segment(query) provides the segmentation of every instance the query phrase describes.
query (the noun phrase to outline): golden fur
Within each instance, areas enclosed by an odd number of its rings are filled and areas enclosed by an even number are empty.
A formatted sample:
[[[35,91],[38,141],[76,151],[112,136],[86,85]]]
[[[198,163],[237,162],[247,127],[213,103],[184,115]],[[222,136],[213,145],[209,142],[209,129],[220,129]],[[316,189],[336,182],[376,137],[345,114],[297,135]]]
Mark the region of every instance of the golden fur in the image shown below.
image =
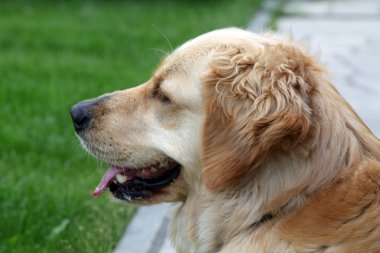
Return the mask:
[[[82,141],[89,150],[104,161],[121,166],[144,165],[168,155],[183,166],[179,179],[154,198],[135,202],[146,204],[168,201],[178,202],[172,215],[171,228],[171,240],[179,253],[281,252],[380,252],[380,142],[330,83],[324,69],[302,46],[274,35],[258,35],[238,29],[224,29],[208,33],[186,43],[166,58],[148,82],[136,88],[108,94],[109,98],[101,111],[93,129],[84,136]],[[151,91],[158,87],[160,95],[152,98]]]

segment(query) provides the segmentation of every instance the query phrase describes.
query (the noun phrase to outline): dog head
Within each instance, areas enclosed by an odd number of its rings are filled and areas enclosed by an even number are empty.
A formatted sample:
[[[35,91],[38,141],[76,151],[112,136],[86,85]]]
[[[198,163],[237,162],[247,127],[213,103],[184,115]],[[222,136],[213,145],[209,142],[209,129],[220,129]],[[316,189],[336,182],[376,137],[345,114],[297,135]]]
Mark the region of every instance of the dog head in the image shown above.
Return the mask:
[[[313,91],[313,74],[322,71],[299,48],[288,42],[269,36],[261,36],[237,29],[223,29],[206,34],[187,42],[166,58],[149,81],[137,87],[104,95],[99,98],[79,103],[72,108],[71,113],[77,134],[85,148],[96,157],[110,164],[110,168],[105,174],[94,194],[99,196],[108,186],[115,197],[138,203],[154,203],[164,201],[176,201],[186,198],[189,191],[197,191],[205,186],[211,191],[218,191],[235,185],[246,175],[255,171],[271,152],[277,149],[285,150],[297,146],[307,138],[311,122],[312,110],[310,103],[310,95]]]

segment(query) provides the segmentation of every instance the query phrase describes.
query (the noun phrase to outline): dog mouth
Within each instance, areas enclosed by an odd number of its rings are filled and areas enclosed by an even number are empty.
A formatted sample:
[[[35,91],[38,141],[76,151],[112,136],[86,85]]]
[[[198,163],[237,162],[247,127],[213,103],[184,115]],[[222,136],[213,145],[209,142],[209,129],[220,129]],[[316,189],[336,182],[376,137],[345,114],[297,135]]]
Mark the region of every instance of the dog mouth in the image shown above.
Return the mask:
[[[93,193],[93,197],[98,197],[104,192],[109,189],[115,198],[128,201],[147,199],[159,194],[161,190],[175,181],[178,177],[180,173],[181,165],[172,159],[168,158],[165,162],[158,163],[144,168],[124,168],[115,166],[111,166],[105,173],[102,179]]]

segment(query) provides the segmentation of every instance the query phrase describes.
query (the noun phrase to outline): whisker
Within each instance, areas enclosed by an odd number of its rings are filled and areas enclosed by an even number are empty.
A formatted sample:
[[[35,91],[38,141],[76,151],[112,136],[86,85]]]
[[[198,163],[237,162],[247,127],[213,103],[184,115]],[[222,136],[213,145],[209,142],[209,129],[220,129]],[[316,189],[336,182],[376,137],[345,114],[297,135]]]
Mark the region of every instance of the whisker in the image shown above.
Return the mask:
[[[153,50],[156,54],[156,55],[160,60],[161,58],[162,57],[158,55],[157,52],[162,53],[164,57],[165,56],[166,56],[170,54],[170,52],[166,52],[165,50],[157,48],[148,48],[148,50]]]
[[[171,43],[167,36],[165,34],[160,28],[155,25],[153,25],[154,28],[161,33],[161,34],[166,40],[169,46],[170,46],[171,52],[173,52],[173,48]]]

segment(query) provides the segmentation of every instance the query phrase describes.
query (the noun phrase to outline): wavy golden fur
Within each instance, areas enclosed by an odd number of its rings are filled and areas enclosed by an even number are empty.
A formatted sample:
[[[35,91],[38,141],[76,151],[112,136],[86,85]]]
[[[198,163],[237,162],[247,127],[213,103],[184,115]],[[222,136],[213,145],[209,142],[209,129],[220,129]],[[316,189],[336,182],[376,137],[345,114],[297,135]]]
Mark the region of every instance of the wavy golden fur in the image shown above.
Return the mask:
[[[102,120],[101,124],[114,131],[95,130],[96,138],[106,139],[118,132],[116,124],[123,124],[123,135],[113,139],[129,140],[128,144],[119,143],[122,148],[131,150],[128,145],[138,146],[143,138],[144,144],[133,153],[152,148],[157,154],[161,152],[182,164],[181,175],[176,182],[166,188],[165,193],[143,202],[150,203],[173,201],[179,202],[173,211],[171,225],[171,238],[178,252],[196,253],[301,252],[380,252],[380,143],[349,105],[329,82],[326,70],[300,45],[272,34],[260,35],[237,29],[222,29],[201,36],[183,45],[164,60],[150,81],[135,89],[109,94],[111,105],[115,101],[127,101],[130,108],[141,108],[138,115],[122,110],[114,113],[113,119],[123,118],[120,122]],[[173,103],[164,105],[151,101],[144,95],[155,83],[159,78],[162,91]],[[133,135],[129,136],[128,121],[131,116],[145,126],[133,128]],[[153,158],[140,153],[139,157],[143,162]],[[118,102],[118,108],[125,102]]]

